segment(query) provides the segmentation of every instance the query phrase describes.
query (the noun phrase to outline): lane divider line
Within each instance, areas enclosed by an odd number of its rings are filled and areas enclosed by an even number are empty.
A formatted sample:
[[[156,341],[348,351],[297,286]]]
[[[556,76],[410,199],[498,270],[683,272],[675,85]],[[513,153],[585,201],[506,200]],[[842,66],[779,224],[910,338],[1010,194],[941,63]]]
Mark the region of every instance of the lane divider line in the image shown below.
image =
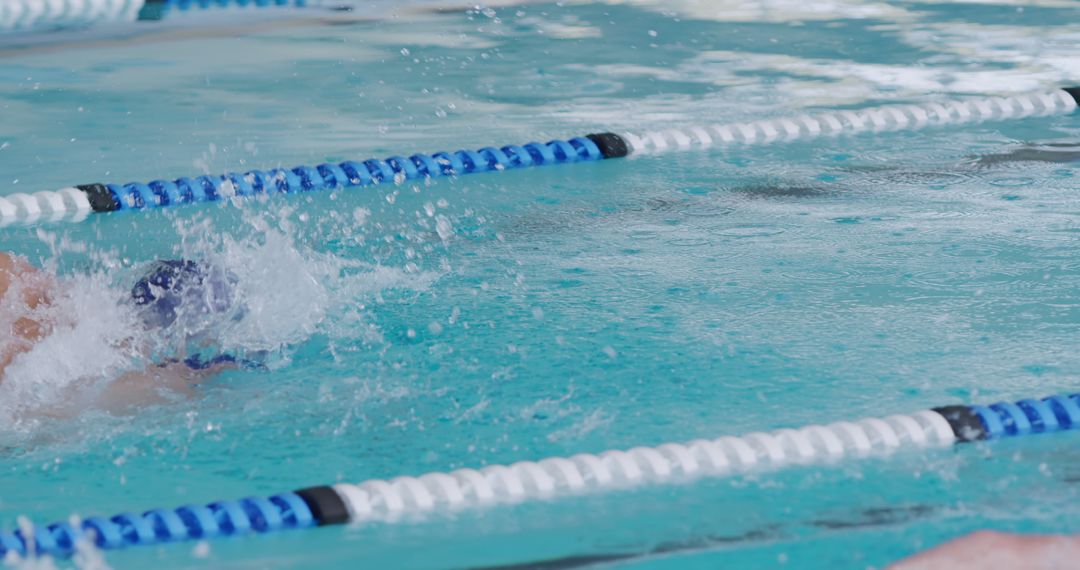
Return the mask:
[[[139,11],[137,19],[141,21],[152,21],[165,19],[169,16],[177,12],[181,13],[208,10],[216,8],[296,8],[317,7],[321,4],[323,0],[140,0],[145,2],[145,6]]]
[[[108,22],[132,22],[138,20],[159,20],[174,12],[188,12],[215,8],[244,7],[258,8],[277,7],[303,8],[320,5],[324,0],[0,0],[0,32],[31,30],[44,30],[68,26],[82,26]]]
[[[0,5],[0,32],[38,29],[105,22],[134,21],[144,5],[144,0],[1,0]]]
[[[267,497],[255,497],[131,513],[52,524],[0,533],[0,560],[12,552],[21,557],[72,555],[79,541],[86,540],[105,550],[192,540],[202,540],[340,524],[391,523],[431,513],[448,512],[595,493],[635,487],[686,482],[705,477],[736,476],[751,472],[772,471],[795,465],[819,464],[870,456],[882,456],[906,449],[943,447],[970,442],[1080,429],[1080,394],[995,403],[988,406],[951,405],[907,414],[750,434],[601,452],[444,472],[314,487]]]
[[[723,125],[693,125],[639,133],[596,133],[572,138],[497,147],[375,159],[262,170],[118,184],[88,183],[53,191],[0,196],[0,226],[62,220],[82,221],[92,213],[140,211],[269,194],[294,194],[386,184],[399,184],[412,180],[620,158],[632,155],[707,149],[719,146],[765,144],[870,131],[877,132],[1071,113],[1080,105],[1080,86],[1026,94],[840,111]]]

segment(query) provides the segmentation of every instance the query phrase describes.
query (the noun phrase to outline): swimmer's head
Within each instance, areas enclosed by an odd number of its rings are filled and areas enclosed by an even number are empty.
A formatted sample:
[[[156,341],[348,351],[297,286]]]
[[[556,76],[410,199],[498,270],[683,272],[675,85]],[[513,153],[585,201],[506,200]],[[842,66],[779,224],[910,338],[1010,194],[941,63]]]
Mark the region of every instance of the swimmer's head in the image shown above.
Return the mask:
[[[172,326],[179,318],[186,327],[231,312],[236,309],[235,288],[238,279],[230,272],[210,265],[189,260],[161,260],[154,263],[145,275],[132,287],[131,296],[145,324],[152,328],[162,328]]]

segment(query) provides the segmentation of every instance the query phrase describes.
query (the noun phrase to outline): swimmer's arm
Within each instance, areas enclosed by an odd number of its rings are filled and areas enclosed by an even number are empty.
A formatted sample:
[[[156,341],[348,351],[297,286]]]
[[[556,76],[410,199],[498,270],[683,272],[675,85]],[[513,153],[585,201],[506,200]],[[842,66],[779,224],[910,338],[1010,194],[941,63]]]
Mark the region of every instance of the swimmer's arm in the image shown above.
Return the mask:
[[[108,387],[98,396],[95,407],[113,413],[126,413],[140,407],[174,401],[179,397],[191,397],[195,395],[196,387],[206,379],[228,368],[228,365],[219,365],[196,371],[179,361],[151,367],[146,370],[126,373],[110,383]]]
[[[1059,535],[1023,535],[989,531],[979,531],[941,545],[898,562],[885,570],[950,570],[960,568],[977,568],[981,570],[1062,570],[1075,567],[1080,558],[1080,535],[1069,536]]]
[[[35,343],[48,334],[50,323],[39,321],[32,317],[32,312],[42,306],[50,303],[50,292],[54,284],[52,277],[33,267],[26,259],[0,251],[0,312],[14,310],[14,314],[8,315],[0,314],[0,321],[10,321],[10,330],[0,330],[0,381],[2,381],[4,370],[17,355],[30,349]],[[12,300],[6,297],[15,294],[10,290],[17,285],[16,289],[21,295],[21,299]]]

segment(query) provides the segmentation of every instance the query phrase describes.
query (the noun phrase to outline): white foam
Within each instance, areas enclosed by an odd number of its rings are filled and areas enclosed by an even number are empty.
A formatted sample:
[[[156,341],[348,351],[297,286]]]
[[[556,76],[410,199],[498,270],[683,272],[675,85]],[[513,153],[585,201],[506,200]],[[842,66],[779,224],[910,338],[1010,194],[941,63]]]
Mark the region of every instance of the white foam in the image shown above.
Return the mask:
[[[98,269],[88,274],[60,277],[51,305],[32,312],[16,303],[17,295],[7,294],[0,309],[0,327],[9,325],[20,316],[30,316],[39,321],[54,323],[51,331],[29,351],[17,356],[0,377],[0,419],[7,431],[31,429],[37,416],[70,416],[123,373],[140,370],[166,358],[182,358],[197,348],[211,354],[226,353],[249,357],[258,352],[272,366],[288,362],[290,352],[317,333],[337,338],[377,339],[379,333],[369,324],[368,303],[386,289],[424,289],[437,274],[366,264],[302,246],[295,237],[305,230],[292,227],[286,213],[244,212],[244,224],[222,233],[207,219],[177,221],[182,243],[166,256],[201,261],[233,273],[237,279],[235,308],[224,314],[192,317],[183,314],[166,330],[146,330],[129,298],[131,285],[145,266],[125,267],[111,254],[95,254]],[[55,251],[59,246],[42,233]]]
[[[141,341],[138,337],[134,310],[117,302],[117,292],[110,285],[105,275],[99,273],[69,278],[59,284],[49,307],[31,311],[11,305],[0,311],[9,317],[30,316],[40,321],[53,323],[51,332],[30,350],[17,356],[5,370],[0,385],[0,421],[9,425],[39,414],[60,414],[66,408],[90,396],[118,375],[139,365]],[[5,304],[11,304],[16,296],[7,294]]]
[[[774,23],[845,19],[871,19],[894,20],[911,19],[915,17],[909,10],[883,2],[868,2],[861,0],[819,0],[812,2],[797,0],[759,0],[755,2],[747,2],[740,0],[603,0],[607,4],[631,4],[668,14],[675,13],[684,18],[720,22],[770,22]]]
[[[201,323],[205,329],[183,331],[186,335],[212,339],[223,352],[249,354],[258,351],[272,351],[286,356],[290,348],[321,332],[332,332],[334,336],[367,336],[373,334],[371,328],[365,325],[366,299],[389,288],[423,289],[435,278],[434,274],[418,272],[410,273],[398,268],[377,266],[343,258],[298,244],[294,236],[300,232],[288,223],[287,216],[276,220],[264,214],[251,211],[244,215],[249,231],[242,237],[220,234],[207,222],[189,236],[199,238],[186,241],[177,253],[181,258],[205,260],[214,266],[226,268],[237,277],[237,299],[243,307],[241,314],[231,313]],[[336,323],[347,323],[339,328]]]

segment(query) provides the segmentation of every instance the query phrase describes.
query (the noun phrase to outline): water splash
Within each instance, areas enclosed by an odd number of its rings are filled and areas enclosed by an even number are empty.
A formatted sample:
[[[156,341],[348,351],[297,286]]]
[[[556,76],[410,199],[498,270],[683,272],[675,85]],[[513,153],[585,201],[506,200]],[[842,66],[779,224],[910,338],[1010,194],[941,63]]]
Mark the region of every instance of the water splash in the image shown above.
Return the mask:
[[[20,426],[28,415],[60,415],[64,404],[91,397],[105,379],[114,378],[142,364],[136,335],[137,326],[133,310],[117,302],[118,296],[106,274],[97,272],[62,280],[57,286],[51,305],[47,308],[22,313],[52,323],[51,331],[30,350],[15,357],[4,373],[0,389],[0,417],[6,425]]]
[[[305,229],[293,222],[291,209],[275,212],[241,211],[241,224],[227,226],[208,217],[174,222],[180,240],[165,256],[195,260],[236,276],[234,296],[241,308],[195,318],[179,318],[174,326],[163,329],[146,328],[130,300],[130,287],[146,264],[128,264],[114,252],[94,252],[95,267],[86,273],[59,278],[52,304],[34,317],[52,323],[51,331],[29,351],[16,356],[0,381],[0,422],[27,431],[43,416],[70,416],[98,399],[113,381],[127,373],[143,373],[157,364],[186,357],[228,354],[273,368],[287,365],[297,348],[317,334],[336,339],[380,340],[379,331],[370,323],[368,303],[386,289],[424,289],[437,277],[436,273],[377,265],[322,252],[300,242]],[[63,253],[54,246],[54,257]]]

